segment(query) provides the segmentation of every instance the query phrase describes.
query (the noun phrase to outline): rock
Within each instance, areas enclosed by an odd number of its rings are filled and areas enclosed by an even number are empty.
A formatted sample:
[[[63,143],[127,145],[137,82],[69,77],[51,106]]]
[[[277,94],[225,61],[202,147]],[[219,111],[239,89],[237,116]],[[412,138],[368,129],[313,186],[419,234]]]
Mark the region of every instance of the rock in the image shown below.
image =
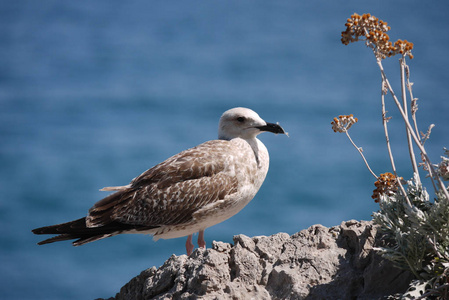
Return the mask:
[[[154,267],[144,271],[124,286],[114,299],[118,300],[139,299],[377,299],[399,292],[405,292],[412,277],[410,273],[396,268],[373,251],[373,247],[381,242],[377,227],[371,222],[346,221],[339,226],[329,228],[319,225],[314,225],[291,236],[285,233],[280,233],[270,236],[258,236],[251,238],[244,235],[234,236],[234,245],[214,241],[210,250],[197,249],[189,258],[185,255],[178,256],[172,255],[158,270]]]

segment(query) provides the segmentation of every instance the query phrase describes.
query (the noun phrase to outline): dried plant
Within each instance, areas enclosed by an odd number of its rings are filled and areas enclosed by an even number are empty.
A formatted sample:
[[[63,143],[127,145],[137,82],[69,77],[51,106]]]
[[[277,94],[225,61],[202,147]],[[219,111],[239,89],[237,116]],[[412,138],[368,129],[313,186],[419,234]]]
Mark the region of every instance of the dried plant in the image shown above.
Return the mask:
[[[370,167],[360,148],[355,145],[348,132],[349,128],[359,120],[351,115],[335,117],[331,124],[334,132],[344,132],[361,155],[367,167],[376,180],[372,197],[380,206],[379,211],[373,213],[373,221],[379,225],[384,234],[385,246],[375,249],[399,267],[408,270],[414,274],[416,279],[405,294],[390,296],[396,299],[449,299],[449,197],[448,190],[443,182],[449,180],[449,151],[445,149],[445,156],[439,164],[432,164],[424,146],[425,142],[430,136],[433,123],[425,134],[419,132],[416,116],[418,99],[413,97],[410,69],[406,62],[407,57],[412,59],[413,44],[405,40],[398,40],[393,43],[387,33],[391,28],[386,23],[369,14],[360,15],[354,14],[345,22],[346,30],[342,32],[342,43],[346,45],[353,42],[362,41],[372,50],[381,73],[381,101],[382,119],[387,149],[392,171],[377,176]],[[385,96],[390,94],[403,119],[406,131],[408,150],[414,177],[405,183],[398,175],[389,139],[388,122],[391,118],[387,116]],[[399,62],[401,78],[400,84],[401,100],[397,97],[383,69],[382,60],[400,54]],[[430,178],[434,191],[434,198],[431,202],[429,195],[423,186],[419,166]],[[419,155],[415,155],[415,147],[420,151]]]

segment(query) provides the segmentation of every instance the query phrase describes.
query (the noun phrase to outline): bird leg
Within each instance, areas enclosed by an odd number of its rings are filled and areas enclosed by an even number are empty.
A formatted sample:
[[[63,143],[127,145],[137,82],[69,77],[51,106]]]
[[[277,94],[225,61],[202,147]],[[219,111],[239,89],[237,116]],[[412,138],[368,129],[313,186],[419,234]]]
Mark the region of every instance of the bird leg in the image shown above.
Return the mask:
[[[201,249],[202,248],[206,249],[206,244],[204,238],[204,230],[200,230],[199,232],[198,239],[198,245]]]
[[[186,248],[187,254],[189,257],[192,253],[194,249],[194,246],[192,242],[192,237],[193,235],[192,234],[188,236],[186,243]]]

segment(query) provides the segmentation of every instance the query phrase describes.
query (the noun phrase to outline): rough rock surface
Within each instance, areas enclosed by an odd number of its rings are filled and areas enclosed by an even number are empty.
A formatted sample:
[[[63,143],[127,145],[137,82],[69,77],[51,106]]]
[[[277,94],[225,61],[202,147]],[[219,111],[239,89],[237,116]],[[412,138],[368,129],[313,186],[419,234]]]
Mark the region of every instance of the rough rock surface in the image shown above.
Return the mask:
[[[346,221],[339,226],[329,228],[319,225],[314,225],[291,236],[285,233],[280,233],[270,236],[258,236],[251,238],[244,235],[234,236],[234,245],[214,241],[211,249],[204,250],[198,249],[189,258],[185,255],[177,256],[173,255],[158,269],[153,267],[142,272],[123,287],[114,299],[120,300],[137,299],[379,299],[387,295],[405,291],[412,277],[409,273],[397,269],[388,261],[383,259],[371,249],[380,242],[380,235],[371,222]]]

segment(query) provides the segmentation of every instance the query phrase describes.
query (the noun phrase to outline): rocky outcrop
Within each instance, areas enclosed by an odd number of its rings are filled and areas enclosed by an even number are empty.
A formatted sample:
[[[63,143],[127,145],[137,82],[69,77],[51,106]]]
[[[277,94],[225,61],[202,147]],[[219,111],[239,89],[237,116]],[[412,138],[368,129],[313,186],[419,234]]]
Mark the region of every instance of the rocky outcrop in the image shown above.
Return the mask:
[[[185,255],[177,256],[173,255],[158,269],[153,267],[144,271],[124,286],[114,299],[120,300],[137,299],[378,299],[384,296],[405,291],[412,277],[409,273],[395,268],[389,261],[383,259],[372,250],[380,238],[377,228],[370,222],[347,221],[338,226],[327,228],[318,224],[292,235],[281,233],[270,236],[258,236],[251,238],[244,235],[234,236],[234,245],[214,241],[210,250],[197,249],[189,258]]]

